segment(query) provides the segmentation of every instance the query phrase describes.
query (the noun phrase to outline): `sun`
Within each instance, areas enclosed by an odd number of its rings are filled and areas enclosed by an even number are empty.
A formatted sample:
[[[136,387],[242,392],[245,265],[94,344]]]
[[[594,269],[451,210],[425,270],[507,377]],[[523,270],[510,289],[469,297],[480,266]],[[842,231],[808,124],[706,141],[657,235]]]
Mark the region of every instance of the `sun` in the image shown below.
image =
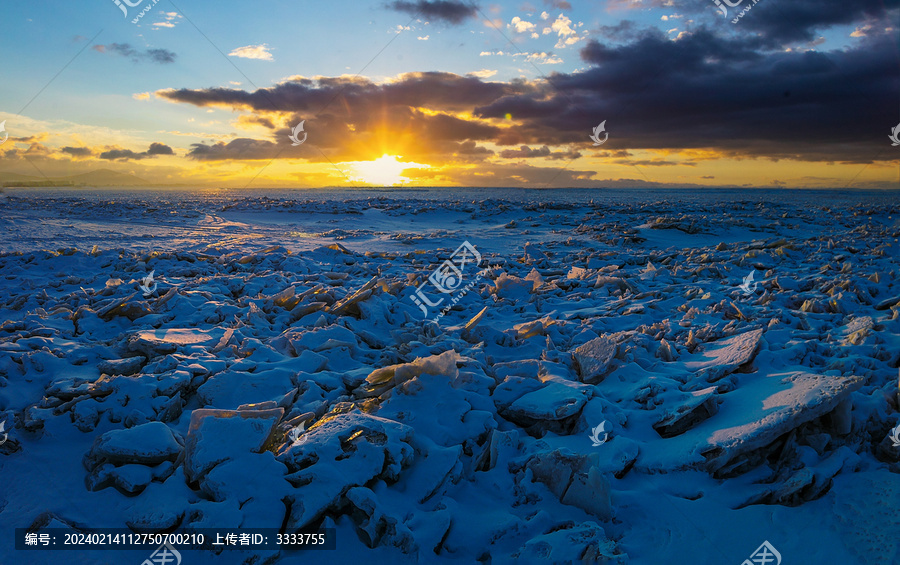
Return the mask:
[[[371,185],[390,186],[402,184],[409,179],[401,175],[404,170],[418,168],[430,168],[426,165],[412,162],[401,162],[399,156],[383,154],[380,158],[370,161],[363,161],[347,162],[357,174],[352,180],[364,182]]]

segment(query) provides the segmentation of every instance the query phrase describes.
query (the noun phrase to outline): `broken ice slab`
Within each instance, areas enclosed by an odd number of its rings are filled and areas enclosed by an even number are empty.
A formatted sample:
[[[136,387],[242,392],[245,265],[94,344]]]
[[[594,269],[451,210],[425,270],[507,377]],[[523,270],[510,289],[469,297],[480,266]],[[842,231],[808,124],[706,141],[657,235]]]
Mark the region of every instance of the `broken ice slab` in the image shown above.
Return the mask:
[[[129,376],[138,373],[143,365],[148,360],[142,356],[135,356],[122,359],[112,359],[99,362],[97,366],[99,373],[111,375],[124,375]]]
[[[284,410],[280,408],[264,410],[243,410],[197,409],[193,411],[185,444],[184,473],[189,482],[196,481],[222,462],[236,458],[248,452],[261,452],[273,434],[275,426],[283,415]]]
[[[800,372],[748,376],[737,390],[721,396],[722,401],[718,415],[685,434],[698,442],[699,451],[707,460],[707,469],[712,472],[749,463],[752,452],[771,444],[784,434],[804,424],[833,411],[864,383],[864,378],[859,376],[837,377]]]
[[[215,327],[207,330],[192,328],[181,328],[159,329],[138,331],[130,337],[128,346],[131,351],[141,352],[151,358],[160,355],[172,353],[181,348],[186,348],[196,346],[203,348],[210,348],[214,346],[221,340],[225,333],[225,329]]]
[[[733,372],[745,364],[753,360],[758,349],[764,329],[756,329],[724,339],[704,344],[698,347],[693,354],[682,359],[686,368],[700,377],[705,377],[708,382],[714,382]]]
[[[285,525],[289,529],[305,527],[321,517],[328,508],[343,506],[345,493],[352,487],[369,484],[376,478],[391,483],[397,481],[403,469],[410,466],[416,457],[413,441],[414,429],[394,421],[358,412],[332,412],[316,423],[307,433],[309,439],[303,443],[292,446],[277,457],[293,472],[287,478],[296,488],[289,498],[289,514]]]
[[[495,558],[493,563],[576,563],[595,563],[607,565],[626,564],[629,556],[620,553],[614,541],[607,538],[604,529],[592,522],[585,522],[575,525],[570,522],[562,527],[533,538],[511,555],[509,560]]]
[[[562,503],[580,508],[586,512],[604,521],[612,520],[613,510],[610,495],[611,489],[609,481],[605,475],[598,470],[599,456],[595,453],[588,455],[580,455],[566,449],[557,449],[550,452],[541,452],[534,455],[527,461],[526,466],[532,473],[533,480],[545,484],[552,493],[559,498]]]
[[[875,310],[886,310],[897,304],[900,304],[900,295],[896,295],[898,296],[891,297],[881,301],[875,305]]]
[[[844,345],[858,345],[862,344],[873,329],[875,325],[873,319],[868,316],[856,317],[848,323],[844,329]]]
[[[90,470],[102,463],[111,463],[115,465],[134,464],[153,466],[163,462],[176,460],[183,450],[183,440],[162,422],[151,422],[125,429],[108,431],[96,439],[84,461],[84,466]]]
[[[109,320],[116,316],[124,316],[133,321],[138,318],[152,313],[149,307],[143,302],[130,302],[130,300],[136,296],[138,292],[134,292],[126,297],[117,299],[114,299],[96,312],[97,316],[102,319]]]
[[[680,435],[718,412],[718,395],[715,386],[698,391],[692,392],[686,401],[674,408],[670,408],[662,419],[652,426],[662,438],[668,438]]]
[[[278,401],[295,388],[291,377],[296,374],[293,370],[283,367],[278,367],[268,370],[262,370],[251,373],[243,371],[227,370],[212,376],[197,389],[197,399],[200,406],[215,408],[232,409],[244,404],[258,403],[268,401]]]
[[[595,384],[601,381],[608,371],[617,351],[617,345],[607,337],[598,337],[576,348],[572,354],[579,376],[584,383]]]
[[[591,395],[591,391],[585,389],[589,387],[580,388],[557,382],[549,382],[537,390],[528,392],[517,399],[505,410],[504,415],[513,421],[522,425],[527,426],[535,421],[560,420],[571,417],[579,412]]]
[[[458,375],[457,362],[461,360],[460,355],[453,350],[449,350],[437,355],[416,358],[412,363],[397,364],[379,368],[372,371],[366,379],[366,383],[354,391],[354,395],[359,398],[369,398],[379,396],[396,386],[422,374],[441,375],[452,379]]]
[[[91,449],[83,459],[83,465],[90,472],[85,481],[87,488],[94,491],[113,486],[128,496],[134,496],[142,492],[152,480],[164,480],[174,472],[183,451],[183,439],[162,422],[151,422],[125,429],[109,431],[96,439]]]

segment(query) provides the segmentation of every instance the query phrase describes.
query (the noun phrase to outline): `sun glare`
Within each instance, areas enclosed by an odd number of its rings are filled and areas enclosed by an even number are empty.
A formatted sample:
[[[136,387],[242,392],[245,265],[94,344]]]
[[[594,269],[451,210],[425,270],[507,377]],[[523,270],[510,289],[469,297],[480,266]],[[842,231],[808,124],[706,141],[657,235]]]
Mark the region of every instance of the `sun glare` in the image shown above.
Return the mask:
[[[410,179],[401,175],[404,170],[419,168],[428,168],[428,165],[411,162],[401,162],[398,156],[384,154],[380,158],[370,161],[359,161],[346,163],[352,167],[356,174],[353,180],[363,182],[372,185],[390,186],[402,184]]]

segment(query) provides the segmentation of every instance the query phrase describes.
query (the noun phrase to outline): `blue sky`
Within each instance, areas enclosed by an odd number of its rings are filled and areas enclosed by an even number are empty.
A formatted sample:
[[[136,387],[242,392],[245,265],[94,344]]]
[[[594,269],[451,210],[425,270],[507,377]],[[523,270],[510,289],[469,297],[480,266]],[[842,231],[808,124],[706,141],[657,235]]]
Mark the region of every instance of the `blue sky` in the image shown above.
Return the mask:
[[[219,88],[251,93],[301,78],[359,76],[374,85],[392,84],[412,73],[440,72],[509,86],[499,98],[530,97],[530,103],[498,117],[483,116],[484,100],[466,109],[407,104],[417,117],[443,115],[505,131],[503,135],[446,138],[450,142],[485,148],[498,184],[526,184],[560,170],[564,184],[583,186],[612,181],[674,185],[740,185],[742,176],[755,186],[832,186],[850,178],[851,169],[836,175],[810,170],[840,161],[833,147],[804,149],[794,156],[800,174],[789,182],[778,162],[791,157],[789,148],[766,153],[759,139],[752,138],[754,166],[722,177],[744,161],[720,146],[735,121],[682,132],[688,144],[652,142],[652,124],[637,123],[648,112],[632,107],[632,99],[658,110],[667,98],[641,100],[659,75],[659,91],[687,82],[717,72],[719,80],[709,86],[727,96],[736,79],[731,70],[759,63],[746,79],[757,82],[777,68],[823,69],[810,54],[823,56],[852,73],[851,55],[869,50],[894,73],[862,88],[875,88],[882,120],[871,124],[871,145],[847,154],[848,167],[867,165],[900,117],[897,0],[865,0],[863,10],[835,2],[761,0],[735,25],[721,16],[712,0],[677,3],[655,0],[592,2],[482,2],[459,22],[411,15],[409,10],[391,8],[390,2],[336,1],[326,3],[277,0],[268,2],[144,0],[125,17],[113,0],[93,0],[85,3],[51,2],[41,7],[18,2],[0,7],[6,27],[0,41],[8,55],[0,91],[0,115],[15,146],[4,145],[0,171],[51,176],[108,168],[160,182],[174,182],[180,171],[195,170],[199,158],[192,146],[246,139],[248,144],[285,144],[283,131],[305,118],[316,124],[309,103],[285,98],[281,113],[219,99],[212,103],[160,95],[170,90],[199,92]],[[305,184],[287,168],[309,171],[308,184],[339,183],[348,178],[311,167],[315,163],[357,162],[368,157],[322,145],[318,155],[288,155],[272,182]],[[581,116],[577,135],[547,128],[546,134],[512,135],[506,126],[529,126],[525,110],[556,96],[558,113]],[[234,176],[236,185],[268,160],[256,154],[247,162],[219,159],[219,168],[187,182],[221,182]],[[896,155],[887,153],[868,166],[861,181],[880,189],[896,182]],[[585,136],[605,119],[619,153],[594,148]],[[418,177],[404,176],[402,182],[469,182],[455,175],[433,174],[418,166]],[[707,69],[678,69],[680,52],[695,54],[705,48]],[[449,160],[415,158],[385,146],[387,161],[446,165]],[[847,111],[837,99],[811,101],[824,118]],[[403,117],[385,110],[383,122],[369,132],[383,139],[387,128]],[[691,112],[689,94],[679,102],[674,95],[671,116],[680,118]],[[815,88],[839,90],[846,79],[821,75]],[[641,67],[664,59],[669,50],[676,73]],[[559,85],[593,73],[594,81],[567,92]],[[171,148],[171,153],[129,158],[146,151],[152,142]],[[772,102],[762,96],[749,100],[762,113]],[[611,128],[631,124],[627,142]],[[347,121],[346,132],[360,133],[367,126]],[[63,147],[83,148],[85,153],[70,159]],[[150,11],[135,25],[130,19],[150,5]],[[519,81],[532,86],[527,93],[515,90]],[[785,31],[793,17],[798,33]],[[773,131],[785,119],[772,116]],[[594,98],[596,110],[579,101]],[[560,77],[550,88],[542,79]],[[666,137],[678,138],[678,124]],[[704,132],[715,132],[704,145]],[[752,2],[744,0],[733,15]],[[640,93],[632,87],[646,81]],[[519,162],[522,174],[511,172]]]

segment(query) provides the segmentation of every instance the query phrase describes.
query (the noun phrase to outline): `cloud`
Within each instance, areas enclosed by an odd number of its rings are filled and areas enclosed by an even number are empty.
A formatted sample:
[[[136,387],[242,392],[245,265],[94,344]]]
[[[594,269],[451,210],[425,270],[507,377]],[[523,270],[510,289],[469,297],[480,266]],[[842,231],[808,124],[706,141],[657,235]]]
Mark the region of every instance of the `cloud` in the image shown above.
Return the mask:
[[[851,25],[857,22],[871,23],[876,21],[895,22],[900,8],[900,0],[856,0],[849,2],[842,0],[793,0],[787,3],[780,3],[772,9],[760,9],[765,6],[755,6],[751,18],[744,17],[741,21],[741,31],[760,33],[765,39],[765,44],[771,47],[782,46],[792,42],[809,42],[815,40],[822,30],[841,25]],[[896,32],[893,36],[896,42]]]
[[[550,6],[555,9],[566,10],[571,10],[571,5],[568,1],[562,0],[544,0],[544,3]]]
[[[244,139],[194,147],[189,156],[194,159],[302,159],[318,162],[356,161],[380,157],[385,146],[393,153],[419,163],[442,163],[505,158],[531,160],[581,150],[599,159],[599,151],[590,147],[590,127],[607,119],[611,138],[605,147],[642,153],[636,159],[655,168],[677,165],[693,166],[701,160],[729,158],[851,163],[889,162],[897,156],[882,151],[888,129],[884,116],[896,116],[895,92],[900,91],[895,49],[887,36],[859,38],[852,46],[825,52],[767,50],[761,37],[736,35],[720,36],[701,26],[674,42],[658,29],[635,30],[633,26],[623,26],[633,38],[623,43],[589,42],[579,51],[584,67],[573,73],[555,72],[543,79],[489,82],[484,70],[464,76],[443,72],[406,73],[378,83],[363,77],[299,77],[265,89],[251,90],[216,88],[157,91],[158,98],[205,108],[224,108],[241,112],[271,133],[264,139]],[[305,118],[309,139],[302,147],[291,148],[287,135],[291,125]],[[552,61],[553,54],[535,53],[526,56]],[[480,152],[466,154],[464,147],[481,148]]]
[[[599,35],[615,41],[633,41],[645,35],[654,33],[656,28],[647,28],[639,29],[634,21],[625,19],[613,26],[609,26],[605,25],[598,28]]]
[[[102,53],[110,53],[131,58],[133,62],[139,62],[145,60],[156,63],[165,64],[174,62],[177,56],[174,52],[164,49],[149,49],[144,51],[136,50],[126,43],[122,44],[117,43],[113,43],[108,45],[94,45],[92,48],[96,51]]]
[[[167,28],[174,28],[177,23],[179,23],[177,19],[184,18],[179,13],[175,12],[161,12],[156,15],[162,17],[162,21],[157,22],[152,24],[152,29],[157,29],[162,27]]]
[[[108,150],[100,153],[99,158],[106,160],[139,160],[154,157],[160,155],[173,155],[175,154],[171,147],[160,143],[152,143],[146,152],[135,152],[131,150],[117,148]],[[64,151],[67,149],[76,149],[74,148],[64,148],[63,151],[75,155],[70,151]]]
[[[148,156],[161,155],[174,155],[174,152],[172,148],[164,144],[153,142],[146,153]]]
[[[275,61],[272,55],[269,51],[268,44],[262,44],[258,45],[250,45],[234,49],[228,54],[231,56],[241,58],[262,60],[269,61]]]
[[[535,24],[521,19],[521,18],[517,16],[513,17],[508,27],[514,28],[517,33],[523,33],[535,30],[536,28]]]
[[[278,154],[277,145],[269,141],[244,138],[238,138],[227,143],[219,142],[212,145],[202,144],[192,144],[192,149],[187,153],[189,158],[201,161],[244,160],[272,159]]]
[[[539,149],[532,149],[524,144],[518,149],[501,150],[499,157],[508,159],[519,158],[548,158],[552,160],[560,160],[564,159],[569,160],[575,159],[581,157],[581,153],[574,151],[564,151],[552,152],[546,144]]]
[[[68,147],[68,146],[60,149],[61,152],[71,155],[75,157],[87,157],[92,155],[93,153],[91,149],[86,147]]]
[[[475,6],[462,1],[444,0],[432,1],[420,0],[416,2],[398,1],[390,2],[387,7],[393,10],[406,13],[413,17],[419,17],[452,25],[459,25],[468,19],[476,16],[477,10]]]
[[[855,0],[851,3],[844,0],[792,0],[786,3],[769,4],[762,2],[754,6],[751,17],[743,18],[739,26],[731,26],[730,21],[741,9],[750,4],[750,0],[745,0],[739,5],[728,9],[728,19],[723,18],[720,11],[713,2],[678,3],[678,10],[686,13],[704,17],[718,26],[734,27],[736,33],[759,36],[761,47],[781,48],[793,43],[807,43],[816,39],[825,30],[840,26],[847,26],[859,23],[871,24],[877,22],[886,24],[875,26],[881,29],[893,27],[890,22],[896,22],[900,0]],[[674,5],[671,0],[608,0],[608,9],[639,10],[658,8],[671,12]],[[890,35],[891,31],[882,32]]]
[[[561,58],[551,53],[541,52],[532,52],[534,53],[520,54],[515,54],[514,57],[525,55],[526,57],[526,61],[532,62],[536,64],[559,64],[563,62]]]
[[[489,78],[496,75],[499,72],[495,70],[482,69],[482,70],[467,73],[467,76],[471,76],[483,79],[485,78]]]
[[[525,142],[552,145],[579,141],[588,122],[615,118],[615,130],[610,122],[610,140],[630,149],[668,150],[706,147],[736,158],[792,159],[805,161],[870,162],[879,154],[880,133],[886,129],[884,116],[896,115],[895,92],[900,91],[895,48],[885,36],[854,47],[826,52],[762,52],[759,37],[719,37],[702,28],[678,41],[669,41],[659,30],[625,45],[608,45],[593,40],[581,50],[581,57],[591,68],[575,74],[553,74],[554,95],[542,99],[538,91],[507,97],[473,110],[475,117],[501,119],[508,114],[524,122],[517,135]]]
[[[543,28],[542,33],[545,35],[555,32],[559,38],[555,46],[557,49],[575,44],[585,38],[577,36],[577,32],[571,26],[572,20],[561,13],[554,22],[548,27]]]

